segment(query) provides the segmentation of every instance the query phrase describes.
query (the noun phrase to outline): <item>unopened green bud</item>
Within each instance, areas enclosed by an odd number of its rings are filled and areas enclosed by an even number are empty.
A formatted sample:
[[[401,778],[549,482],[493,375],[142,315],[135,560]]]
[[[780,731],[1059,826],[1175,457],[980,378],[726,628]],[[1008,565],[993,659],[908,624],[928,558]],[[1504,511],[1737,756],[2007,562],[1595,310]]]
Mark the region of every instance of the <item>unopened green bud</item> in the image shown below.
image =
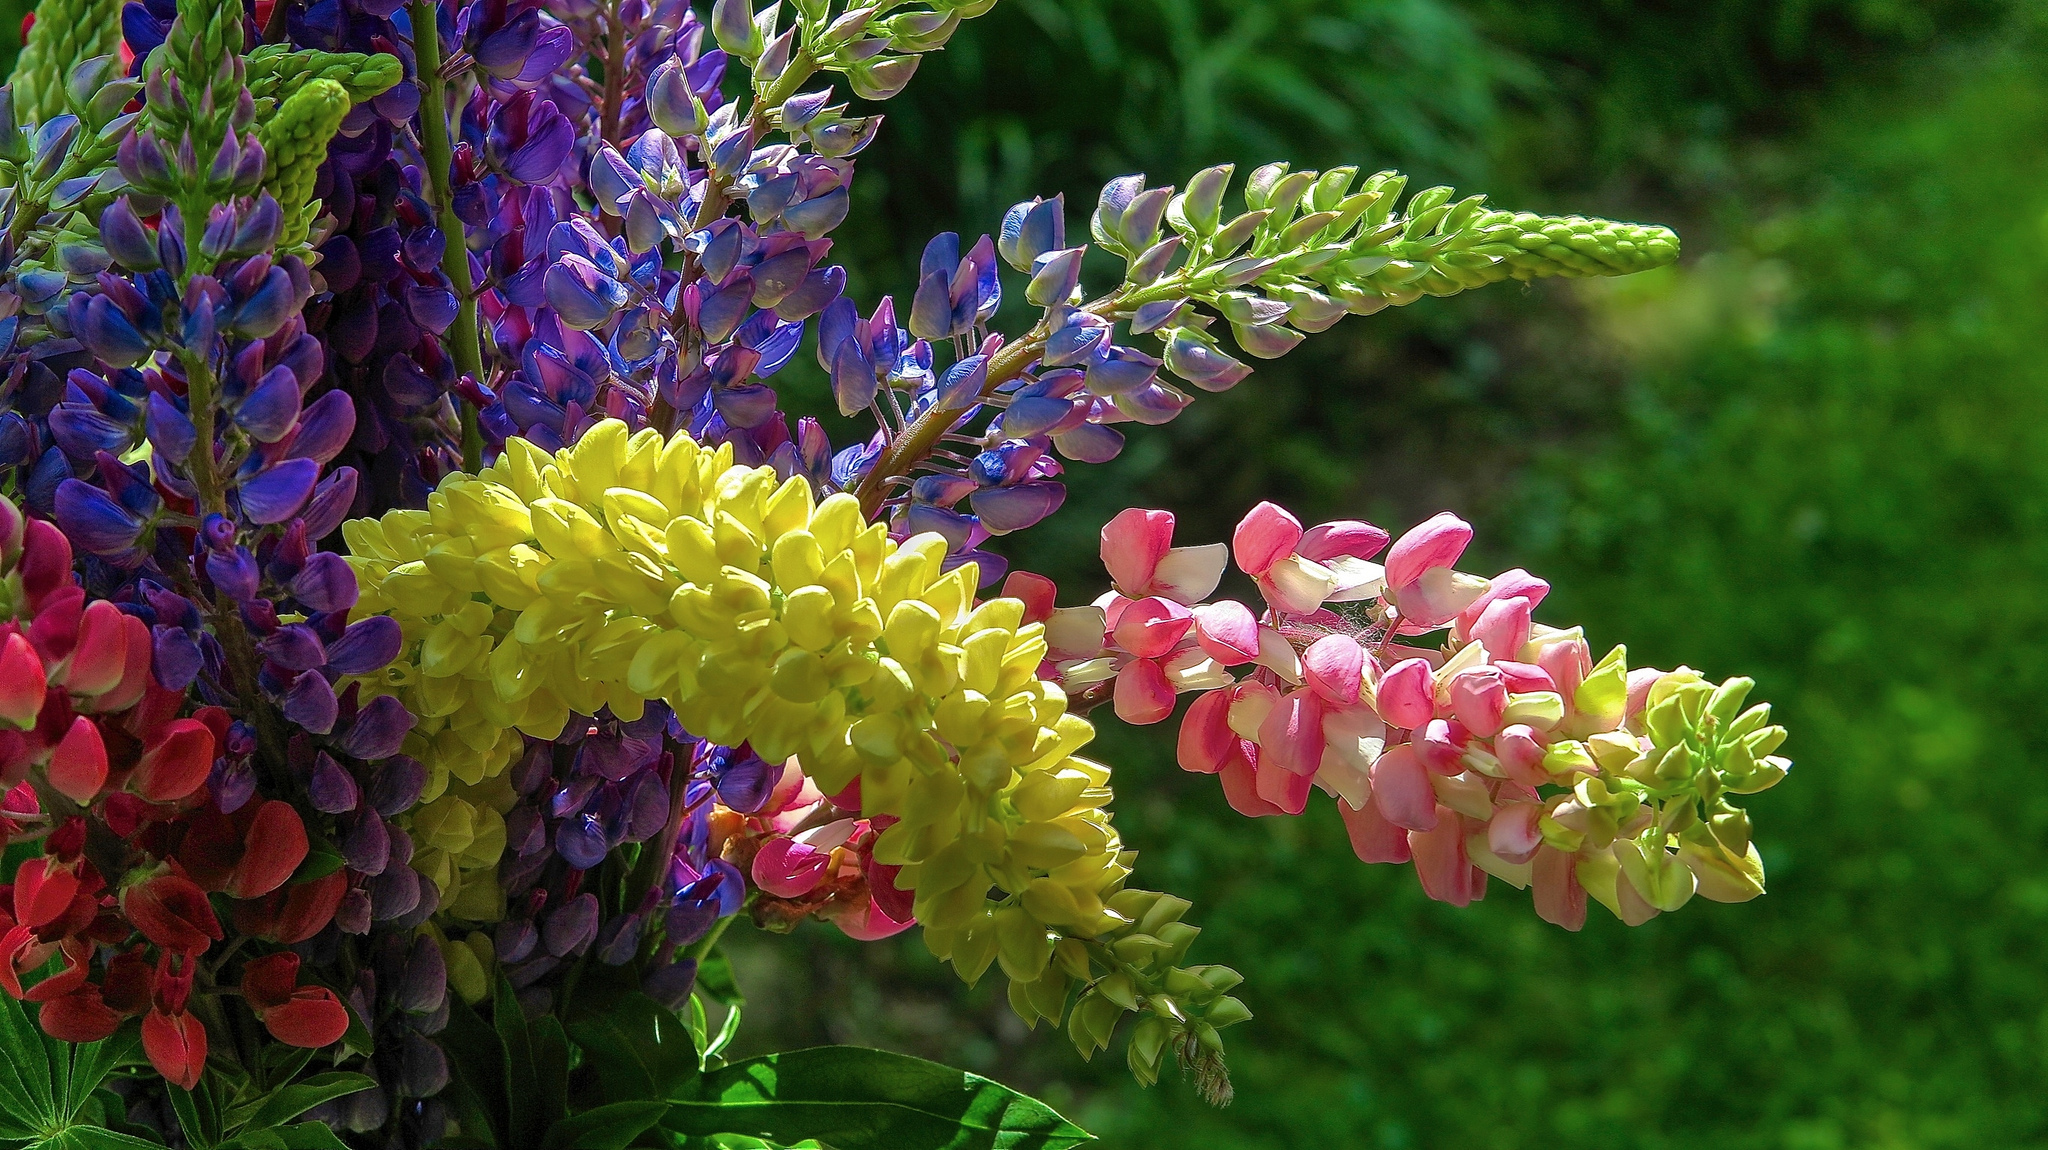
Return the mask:
[[[1220,1029],[1248,1020],[1252,1017],[1252,1013],[1238,998],[1231,996],[1223,996],[1207,1006],[1203,1011],[1201,1017],[1211,1025]]]
[[[995,932],[998,960],[1007,976],[1018,982],[1033,982],[1043,974],[1052,955],[1054,939],[1040,922],[1020,906],[1009,906],[997,912],[995,918]]]
[[[1125,1010],[1138,1010],[1140,1004],[1133,984],[1128,975],[1120,971],[1106,977],[1095,984],[1094,993]]]
[[[1179,922],[1192,906],[1189,901],[1169,894],[1162,894],[1138,921],[1138,930],[1142,933],[1160,935],[1168,924]]]
[[[1226,164],[1205,169],[1191,178],[1186,191],[1171,201],[1167,211],[1168,222],[1177,229],[1195,239],[1205,238],[1214,232],[1220,220],[1220,205],[1234,171],[1234,166]]]
[[[1266,210],[1272,192],[1287,173],[1290,165],[1283,161],[1262,166],[1251,173],[1245,192],[1246,207],[1254,211]]]

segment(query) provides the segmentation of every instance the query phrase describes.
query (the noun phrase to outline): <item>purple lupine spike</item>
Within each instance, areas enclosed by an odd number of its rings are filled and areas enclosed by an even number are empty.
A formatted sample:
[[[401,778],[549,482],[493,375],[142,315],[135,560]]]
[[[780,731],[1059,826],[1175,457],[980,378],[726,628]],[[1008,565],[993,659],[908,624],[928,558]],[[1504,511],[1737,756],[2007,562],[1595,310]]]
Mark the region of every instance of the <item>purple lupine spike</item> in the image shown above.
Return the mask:
[[[301,410],[299,381],[290,369],[280,366],[266,373],[236,409],[233,416],[235,423],[260,443],[273,443],[284,437],[295,425]]]
[[[573,816],[562,822],[556,832],[556,849],[570,866],[580,869],[589,869],[601,864],[608,847],[602,826],[594,816],[586,813]]]
[[[305,525],[307,536],[316,539],[324,537],[336,530],[352,508],[358,484],[358,473],[353,467],[338,467],[317,487],[301,513],[300,521]]]
[[[671,1011],[681,1010],[688,1001],[694,988],[698,970],[698,960],[686,958],[669,964],[653,967],[642,978],[642,992]],[[680,937],[671,929],[666,936],[674,941]]]
[[[620,966],[632,961],[638,951],[646,919],[645,914],[637,913],[617,915],[604,923],[597,937],[597,958],[608,965]]]
[[[550,955],[561,959],[580,954],[595,940],[600,910],[595,894],[586,891],[552,910],[542,924],[542,945]]]
[[[444,956],[439,945],[430,937],[424,935],[415,939],[405,959],[402,974],[397,983],[395,1001],[401,1010],[415,1014],[430,1014],[438,1011],[444,1002],[447,989],[447,973]]]
[[[335,390],[324,394],[300,414],[296,433],[289,443],[289,455],[295,458],[309,458],[321,463],[329,462],[346,446],[355,429],[356,419],[354,402],[345,391]]]
[[[302,672],[323,666],[327,661],[327,651],[313,628],[302,623],[284,625],[258,642],[257,650],[266,660],[288,671]]]
[[[374,877],[383,873],[391,863],[391,829],[382,816],[374,809],[363,809],[341,837],[340,849],[349,866],[366,876]]]
[[[1086,370],[1086,384],[1089,390],[1097,395],[1118,396],[1146,386],[1154,382],[1162,360],[1133,349],[1105,343],[1090,360]]]
[[[125,554],[132,549],[145,526],[144,520],[92,484],[75,478],[65,480],[56,488],[56,517],[66,536],[79,548],[93,554],[111,557]]]
[[[353,606],[358,596],[358,584],[353,570],[342,557],[330,552],[320,552],[309,557],[299,573],[290,580],[289,589],[293,597],[310,610],[324,612],[345,610]]]
[[[239,484],[239,492],[243,511],[251,522],[261,525],[278,524],[292,517],[307,503],[320,471],[319,463],[310,459],[283,460]]]
[[[371,806],[386,818],[395,817],[412,807],[417,801],[427,782],[428,772],[422,764],[409,756],[396,755],[377,765],[368,794]]]
[[[1066,489],[1063,484],[1050,481],[1031,481],[1007,487],[984,488],[969,498],[982,526],[992,534],[1001,535],[1034,525],[1059,508],[1064,501]]]

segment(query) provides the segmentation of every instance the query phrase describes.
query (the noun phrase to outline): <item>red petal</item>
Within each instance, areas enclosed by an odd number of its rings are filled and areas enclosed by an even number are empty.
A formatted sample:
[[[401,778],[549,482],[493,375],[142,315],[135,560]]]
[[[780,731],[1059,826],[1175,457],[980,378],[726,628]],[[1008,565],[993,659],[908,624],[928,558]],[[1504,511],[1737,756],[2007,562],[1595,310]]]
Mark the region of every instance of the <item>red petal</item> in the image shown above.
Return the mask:
[[[1128,508],[1104,525],[1101,534],[1101,556],[1115,586],[1129,597],[1138,598],[1146,595],[1158,564],[1169,549],[1175,522],[1173,515],[1168,511]]]
[[[245,839],[246,851],[226,886],[226,893],[237,898],[251,898],[266,894],[282,886],[305,859],[309,851],[309,842],[301,817],[290,804],[279,800],[269,800],[258,809]]]
[[[1369,863],[1399,863],[1408,861],[1412,855],[1406,831],[1387,821],[1375,803],[1369,800],[1363,808],[1354,809],[1341,801],[1338,806],[1355,853],[1361,861]]]
[[[1436,797],[1426,769],[1410,744],[1402,744],[1386,750],[1371,768],[1372,795],[1370,800],[1390,824],[1412,830],[1428,830],[1436,826],[1437,818]]]
[[[1238,813],[1251,817],[1259,817],[1284,814],[1286,812],[1258,795],[1254,765],[1243,749],[1247,744],[1240,743],[1239,751],[1226,763],[1218,774],[1227,801]]]
[[[1117,675],[1113,693],[1114,711],[1120,719],[1133,725],[1145,725],[1159,722],[1170,716],[1173,710],[1175,694],[1160,664],[1150,659],[1137,659],[1126,665]]]
[[[1177,757],[1182,768],[1192,772],[1213,774],[1222,770],[1232,756],[1240,753],[1238,735],[1229,727],[1228,718],[1233,692],[1225,689],[1208,692],[1197,698],[1184,717],[1178,736]]]
[[[44,1033],[61,1042],[86,1043],[102,1040],[112,1035],[120,1024],[120,1016],[106,1005],[97,988],[89,988],[52,999],[41,1006],[37,1021]]]
[[[279,1007],[290,1001],[298,985],[300,957],[292,951],[283,951],[252,960],[244,965],[241,987],[244,997],[258,1013]]]
[[[187,1090],[194,1089],[199,1082],[207,1054],[207,1037],[203,1026],[189,1014],[167,1015],[158,1011],[152,1011],[143,1018],[142,1037],[144,1050],[154,1068],[169,1082]]]
[[[69,693],[76,697],[94,698],[119,684],[127,663],[129,633],[124,624],[125,616],[110,601],[94,601],[84,609],[74,650],[65,675],[65,684]]]
[[[56,748],[48,768],[49,781],[62,794],[79,804],[89,804],[102,789],[108,774],[107,752],[97,724],[89,718],[78,716]]]
[[[47,692],[45,667],[26,637],[17,632],[8,635],[0,652],[0,718],[18,728],[27,729],[34,726]]]
[[[324,1047],[340,1039],[349,1027],[348,1011],[330,989],[323,987],[305,987],[299,989],[291,1000],[263,1015],[264,1024],[273,1037],[289,1045],[305,1048]]]
[[[160,738],[145,753],[129,781],[130,787],[152,802],[168,802],[186,798],[206,781],[215,753],[214,737],[205,725],[194,719],[179,719],[167,725]]]
[[[1055,606],[1056,587],[1053,580],[1031,572],[1012,571],[1001,587],[1001,597],[1018,599],[1025,604],[1024,623],[1044,622],[1050,615]]]

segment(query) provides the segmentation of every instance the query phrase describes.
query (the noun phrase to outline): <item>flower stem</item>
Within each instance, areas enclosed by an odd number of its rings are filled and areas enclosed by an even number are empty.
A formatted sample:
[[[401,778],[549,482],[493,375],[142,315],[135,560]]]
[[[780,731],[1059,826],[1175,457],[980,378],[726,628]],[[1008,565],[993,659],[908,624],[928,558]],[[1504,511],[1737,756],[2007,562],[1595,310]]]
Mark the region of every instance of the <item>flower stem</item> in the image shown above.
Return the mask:
[[[471,276],[464,226],[454,210],[452,184],[452,151],[449,131],[446,81],[441,74],[442,60],[436,0],[412,0],[410,10],[421,97],[421,142],[427,198],[435,208],[445,245],[442,263],[458,300],[458,311],[443,339],[457,368],[481,384],[484,378],[474,283]],[[475,406],[455,397],[461,425],[461,450],[464,469],[473,473],[482,469],[482,437]]]

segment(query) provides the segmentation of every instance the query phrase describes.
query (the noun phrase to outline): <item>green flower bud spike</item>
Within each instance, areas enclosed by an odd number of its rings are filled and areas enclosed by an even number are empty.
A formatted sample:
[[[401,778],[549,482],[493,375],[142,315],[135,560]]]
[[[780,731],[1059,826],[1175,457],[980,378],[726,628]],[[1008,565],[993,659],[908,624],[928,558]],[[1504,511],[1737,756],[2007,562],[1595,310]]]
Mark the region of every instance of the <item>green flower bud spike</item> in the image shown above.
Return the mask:
[[[313,50],[290,50],[287,45],[259,45],[247,58],[247,84],[255,100],[259,121],[268,117],[272,110],[315,80],[329,80],[342,86],[353,103],[362,103],[387,91],[403,77],[403,66],[396,57],[387,54],[335,53]]]
[[[338,130],[351,105],[351,94],[341,83],[323,78],[311,78],[285,99],[275,115],[262,123],[257,133],[268,162],[262,187],[273,195],[282,210],[285,221],[280,246],[292,246],[305,241],[318,205],[312,196],[319,166],[326,156],[328,144]],[[396,65],[395,57],[377,57],[391,62]]]
[[[23,122],[42,122],[70,110],[66,84],[79,65],[96,57],[111,56],[118,51],[121,41],[120,18],[122,0],[43,0],[10,80],[15,92],[15,111]]]

